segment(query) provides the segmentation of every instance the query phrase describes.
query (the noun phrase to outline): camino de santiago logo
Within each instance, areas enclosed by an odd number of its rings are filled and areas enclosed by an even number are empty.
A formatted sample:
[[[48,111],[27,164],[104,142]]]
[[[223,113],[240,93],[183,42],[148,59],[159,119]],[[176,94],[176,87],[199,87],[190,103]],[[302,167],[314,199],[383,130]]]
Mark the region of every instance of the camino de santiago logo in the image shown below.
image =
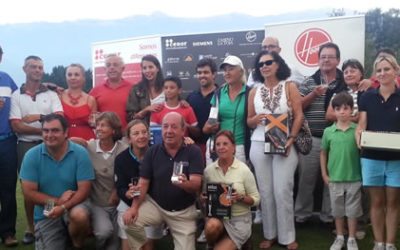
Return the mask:
[[[302,32],[296,40],[295,45],[295,54],[297,59],[304,65],[309,67],[313,67],[318,66],[318,51],[320,46],[324,44],[332,41],[331,37],[326,31],[319,28],[312,28],[306,30]]]

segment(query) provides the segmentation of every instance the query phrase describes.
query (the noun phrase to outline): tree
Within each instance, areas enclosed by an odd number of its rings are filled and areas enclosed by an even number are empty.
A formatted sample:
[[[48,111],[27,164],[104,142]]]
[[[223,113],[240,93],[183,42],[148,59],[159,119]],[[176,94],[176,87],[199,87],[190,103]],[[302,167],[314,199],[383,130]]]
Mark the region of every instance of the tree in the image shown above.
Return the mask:
[[[66,82],[66,78],[65,76],[67,67],[60,65],[53,67],[53,68],[51,73],[45,73],[43,77],[43,82],[49,82],[54,83],[61,87],[66,88],[68,87]],[[91,90],[93,83],[92,71],[93,70],[89,69],[85,71],[86,85],[85,83],[84,90],[85,92],[89,92]]]
[[[400,9],[390,9],[386,12],[382,13],[381,9],[377,8],[378,9],[371,10],[366,13],[366,33],[365,48],[366,46],[365,55],[365,68],[368,76],[371,74],[376,54],[381,48],[389,48],[393,50],[399,57],[400,53],[400,34],[399,30],[400,24]]]

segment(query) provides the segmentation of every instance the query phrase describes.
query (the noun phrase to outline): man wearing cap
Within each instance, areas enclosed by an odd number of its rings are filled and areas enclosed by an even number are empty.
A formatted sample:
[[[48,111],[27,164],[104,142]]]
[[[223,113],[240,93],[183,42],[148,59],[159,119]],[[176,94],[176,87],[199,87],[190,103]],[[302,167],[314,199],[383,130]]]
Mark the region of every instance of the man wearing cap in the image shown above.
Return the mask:
[[[279,54],[281,52],[281,48],[279,45],[279,41],[276,37],[268,36],[263,39],[261,46],[261,49],[267,51],[273,51]],[[291,69],[291,74],[289,78],[286,80],[295,82],[297,86],[304,82],[305,78],[295,67],[291,66],[288,67]],[[247,82],[247,86],[252,87],[256,84],[261,84],[254,81],[252,74],[250,74]]]
[[[250,131],[247,125],[247,101],[250,88],[246,86],[246,73],[241,59],[236,56],[228,55],[224,60],[220,66],[224,73],[225,84],[217,90],[215,95],[211,101],[211,105],[215,107],[218,111],[218,122],[213,123],[208,120],[203,127],[203,132],[206,134],[213,134],[220,130],[229,130],[235,135],[236,149],[235,157],[244,162],[249,159],[250,139]]]
[[[17,145],[18,165],[18,169],[20,168],[23,157],[28,150],[42,142],[41,127],[41,118],[45,115],[52,113],[64,114],[61,103],[56,93],[47,89],[41,82],[44,73],[43,62],[41,58],[37,56],[29,56],[25,59],[23,69],[26,75],[26,83],[22,84],[20,90],[13,93],[11,99],[10,119],[12,128],[15,133],[17,133],[18,141]],[[30,244],[34,242],[33,229],[33,204],[28,201],[25,201],[25,210],[28,224],[28,228],[24,235],[23,244]]]
[[[18,243],[15,237],[16,229],[16,219],[17,213],[16,194],[17,166],[16,138],[11,128],[9,121],[10,106],[12,93],[17,90],[17,86],[11,77],[7,73],[0,71],[0,207],[0,236],[5,246],[10,247],[17,245]],[[2,61],[3,51],[0,45],[0,62]]]

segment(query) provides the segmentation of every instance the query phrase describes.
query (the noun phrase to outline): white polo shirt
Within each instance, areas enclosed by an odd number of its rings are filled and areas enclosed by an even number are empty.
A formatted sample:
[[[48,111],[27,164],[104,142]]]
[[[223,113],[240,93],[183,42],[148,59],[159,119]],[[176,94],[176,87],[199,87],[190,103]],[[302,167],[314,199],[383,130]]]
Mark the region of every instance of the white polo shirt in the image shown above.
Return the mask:
[[[41,114],[45,115],[56,112],[63,112],[62,105],[58,96],[55,92],[48,90],[45,86],[41,85],[35,97],[31,97],[31,96],[25,93],[24,85],[22,85],[20,89],[14,92],[11,97],[11,106],[9,120],[22,120],[23,116],[34,114]],[[16,133],[19,141],[31,142],[35,141],[42,140],[42,135],[34,135],[22,134]],[[41,128],[41,123],[38,121],[30,123],[26,123],[26,125],[37,128]]]

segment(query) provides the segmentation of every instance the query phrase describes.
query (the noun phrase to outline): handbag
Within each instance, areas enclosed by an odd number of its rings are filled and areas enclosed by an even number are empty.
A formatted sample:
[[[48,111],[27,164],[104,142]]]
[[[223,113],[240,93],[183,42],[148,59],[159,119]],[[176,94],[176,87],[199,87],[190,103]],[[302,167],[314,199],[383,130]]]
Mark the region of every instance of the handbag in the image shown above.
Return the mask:
[[[305,155],[309,154],[312,148],[312,135],[307,121],[303,116],[303,120],[302,125],[294,142],[294,145],[297,151],[298,152],[304,155]],[[285,85],[285,89],[289,114],[290,124],[293,124],[293,115],[290,97],[288,82],[286,82]]]

